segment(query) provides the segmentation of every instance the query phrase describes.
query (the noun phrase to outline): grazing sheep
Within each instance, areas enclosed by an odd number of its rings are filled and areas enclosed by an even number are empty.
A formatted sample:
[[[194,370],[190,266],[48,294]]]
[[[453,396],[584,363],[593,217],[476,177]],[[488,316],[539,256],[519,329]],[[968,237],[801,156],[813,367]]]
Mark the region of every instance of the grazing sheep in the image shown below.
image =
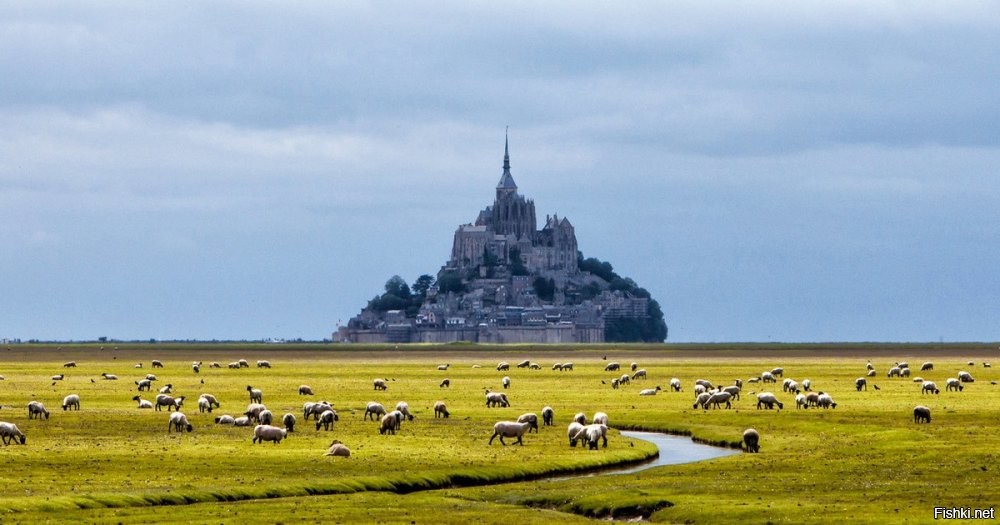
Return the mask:
[[[618,389],[619,385],[619,379],[617,378],[613,378],[611,381],[611,385],[613,389]]]
[[[319,402],[306,402],[303,406],[303,416],[305,420],[308,420],[310,415],[315,419],[326,410],[333,407],[326,401],[321,401]]]
[[[51,380],[56,381],[64,380],[65,374],[59,374],[57,375],[53,375],[51,378]]]
[[[570,362],[567,362],[562,364],[562,371],[573,371],[574,369],[574,363]]]
[[[733,400],[739,400],[741,392],[741,387],[737,385],[733,385],[725,387],[721,391],[729,393]]]
[[[264,409],[258,413],[257,417],[259,424],[266,425],[272,425],[274,418],[273,414],[269,409]]]
[[[924,381],[921,386],[921,393],[923,394],[928,393],[939,394],[940,392],[935,383],[931,381]]]
[[[77,365],[75,361],[70,361],[63,364],[63,367],[67,368],[76,367]]]
[[[897,366],[901,369],[904,369],[909,368],[908,362],[904,362],[906,361],[902,362],[897,362],[896,365]]]
[[[873,364],[869,361],[866,365],[866,369],[870,371],[873,370],[874,370],[874,368]]]
[[[702,394],[707,392],[708,390],[705,386],[700,384],[696,384],[693,391],[696,398]]]
[[[619,385],[623,385],[630,384],[631,380],[630,376],[627,374],[623,374],[622,376],[618,378]]]
[[[958,379],[963,383],[970,383],[975,381],[971,374],[966,371],[958,371]]]
[[[314,395],[313,390],[307,385],[300,385],[298,389],[298,394],[301,395]]]
[[[682,390],[682,386],[681,381],[677,378],[672,378],[670,381],[670,385],[671,389],[675,392],[679,392]]]
[[[218,408],[220,407],[220,404],[215,396],[211,394],[207,393],[202,393],[199,398],[202,398],[208,401],[211,407]],[[211,410],[208,411],[211,412]]]
[[[23,446],[26,442],[26,436],[15,424],[7,422],[0,422],[0,437],[5,445],[8,445],[12,442],[18,442]]]
[[[901,368],[900,371],[900,376],[903,377],[910,377],[911,373],[910,369],[908,368]]]
[[[137,386],[137,391],[151,391],[152,381],[148,379],[143,379],[139,381],[134,381]]]
[[[442,364],[437,367],[437,370],[441,371],[445,371],[449,369],[450,364]]]
[[[720,408],[721,403],[725,403],[727,409],[731,409],[732,405],[731,400],[732,396],[728,392],[722,391],[717,391],[710,396],[703,406],[704,410],[711,406],[714,408]]]
[[[494,432],[487,444],[492,444],[494,438],[499,437],[502,445],[507,445],[504,441],[504,437],[511,438],[517,438],[517,443],[523,446],[522,436],[531,428],[531,424],[527,422],[521,423],[522,422],[501,421],[494,424]]]
[[[263,360],[259,360],[257,361],[256,362],[256,366],[259,368],[266,368],[270,369],[271,365],[269,361]]]
[[[249,368],[249,364],[246,359],[241,359],[237,361],[237,363],[239,368]]]
[[[377,421],[376,417],[380,418],[386,414],[387,412],[383,405],[376,402],[372,401],[368,402],[365,410],[364,419],[367,420],[371,416],[372,421]]]
[[[214,418],[214,423],[222,425],[235,425],[236,420],[233,416],[229,415],[223,415]],[[249,424],[249,419],[248,422]]]
[[[158,360],[152,360],[151,363],[152,368],[163,368],[164,366],[162,362]]]
[[[338,440],[334,440],[331,444],[328,450],[325,455],[327,456],[344,457],[350,457],[351,453],[349,448],[343,444]]]
[[[502,379],[502,385],[504,389],[508,389],[510,386],[511,381],[509,377],[505,375]]]
[[[640,370],[635,371],[633,375],[632,376],[632,380],[635,380],[640,378],[645,379],[647,378],[647,373],[645,369],[638,369]]]
[[[239,362],[233,361],[235,362],[231,362],[227,365],[229,369],[237,369],[241,368]]]
[[[373,389],[377,391],[379,390],[383,391],[387,390],[387,379],[377,378],[373,380]]]
[[[771,370],[771,374],[776,377],[783,377],[783,368],[777,367],[778,368],[774,368]]]
[[[582,426],[587,424],[587,421],[586,414],[582,412],[578,412],[571,420],[578,423]]]
[[[988,362],[983,362],[983,365],[981,365],[985,368],[991,368],[991,364]]]
[[[168,407],[168,412],[171,410],[179,410],[183,404],[184,396],[176,398],[166,394],[160,394],[156,396],[154,408],[159,412],[163,406]]]
[[[743,434],[743,444],[745,447],[747,452],[752,453],[758,453],[760,449],[759,443],[760,439],[759,432],[752,428],[747,428]]]
[[[534,370],[539,370],[541,369],[541,365],[537,363],[533,362],[529,364],[529,369]]]
[[[210,368],[220,368],[222,367],[220,363],[216,362],[212,362],[210,365]]]
[[[863,389],[867,391],[867,382],[866,378],[862,377],[860,377],[855,380],[855,384],[856,390],[860,392]]]
[[[570,447],[576,447],[577,441],[577,437],[580,432],[584,427],[584,424],[574,420],[568,426],[567,430],[567,434],[569,441]]]
[[[604,412],[596,412],[593,417],[592,424],[602,424],[608,427],[609,421],[608,415]]]
[[[588,444],[590,450],[597,450],[597,443],[599,439],[603,439],[602,448],[607,448],[607,426],[602,424],[598,424],[594,424],[586,425],[579,431],[575,437],[575,439],[582,440]]]
[[[202,364],[201,362],[196,362],[192,364],[192,369],[195,374],[201,373],[200,372],[200,368]]]
[[[956,390],[957,391],[963,391],[964,387],[961,383],[957,378],[950,378],[946,380],[946,391]]]
[[[394,411],[381,417],[379,432],[381,436],[387,433],[395,435],[397,429],[399,428],[402,415]]]
[[[260,424],[260,414],[267,409],[265,405],[258,403],[252,403],[248,405],[247,409],[243,414],[248,417],[256,424]]]
[[[802,382],[802,390],[805,391],[809,391],[811,388],[811,380],[809,379],[804,379]]]
[[[102,373],[101,375],[104,380],[118,380],[117,376],[113,374]]]
[[[607,371],[616,371],[620,370],[620,364],[617,362],[611,362],[606,365],[604,370]]]
[[[331,409],[328,409],[319,416],[316,421],[316,430],[319,430],[322,425],[325,431],[328,431],[334,426],[334,422],[339,420],[339,417],[335,411]]]
[[[641,396],[652,396],[657,394],[657,392],[661,391],[661,387],[657,385],[655,388],[649,389],[644,389],[639,392],[640,397]]]
[[[439,388],[450,388],[450,380],[446,378],[439,384]]]
[[[931,362],[924,362],[921,366],[920,370],[922,371],[933,370],[933,363]]]
[[[529,423],[530,426],[528,432],[529,434],[533,428],[536,433],[538,432],[538,416],[534,413],[525,413],[518,417],[517,422],[520,423]]]
[[[516,365],[517,368],[526,368],[530,366],[530,360],[523,360]]]
[[[815,392],[811,392],[806,395],[807,406],[814,407],[818,407],[819,395],[823,392],[817,393]]]
[[[557,370],[562,371],[563,365],[560,363],[554,363],[552,367],[552,370]]]
[[[49,419],[49,413],[41,402],[36,401],[32,401],[27,404],[29,420],[37,418],[40,419],[44,416],[45,420]]]
[[[867,374],[867,377],[875,377],[877,374],[878,373],[874,370],[869,370]]]
[[[500,361],[502,362],[499,362],[496,368],[497,371],[508,371],[510,366],[508,362],[504,361]]]
[[[827,409],[830,408],[836,409],[837,403],[833,401],[832,397],[828,394],[824,393],[820,393],[818,397],[817,404],[821,408]]]
[[[254,430],[253,443],[262,443],[265,441],[270,441],[277,444],[287,437],[287,430],[282,428],[268,425],[259,424],[255,426]]]
[[[638,363],[634,362],[632,362],[630,366],[630,370],[634,372],[638,369]]]
[[[185,414],[178,411],[170,414],[168,421],[168,434],[173,430],[179,433],[185,430],[188,432],[193,432],[193,426],[188,421]]]
[[[805,394],[796,394],[795,402],[796,400],[796,409],[802,408],[803,409],[807,409],[809,405]]]
[[[757,376],[759,377],[756,377],[748,378],[747,382],[751,384],[759,383],[761,381],[761,377]]]
[[[252,422],[250,418],[246,416],[242,416],[237,418],[233,421],[233,425],[237,427],[246,427],[251,426]]]
[[[700,385],[701,386],[705,389],[705,391],[711,390],[715,387],[711,381],[703,379],[697,379],[695,382],[696,387]]]
[[[199,397],[197,403],[199,408],[199,412],[202,413],[207,412],[211,413],[213,409],[212,405],[210,401],[203,397]]]
[[[773,373],[769,372],[763,372],[760,377],[761,383],[775,383],[777,382],[776,378]]]
[[[62,409],[65,411],[72,407],[75,411],[80,411],[80,399],[79,395],[75,394],[71,394],[64,397],[62,404]]]
[[[554,421],[554,410],[549,406],[545,406],[541,411],[544,426],[549,426],[553,425]]]
[[[138,402],[138,407],[136,408],[143,409],[153,409],[153,403],[147,400],[143,400],[138,394],[131,399]]]
[[[509,407],[510,405],[506,395],[502,393],[496,392],[491,392],[487,391],[486,396],[486,406],[489,407],[499,406],[502,407]]]
[[[931,415],[930,410],[927,406],[917,405],[913,410],[914,423],[924,422],[929,424],[931,421]]]
[[[441,401],[436,401],[433,407],[434,413],[435,418],[441,417],[446,418],[450,417],[450,413],[447,409],[445,403]]]
[[[712,395],[712,394],[707,392],[703,392],[697,396],[694,403],[692,408],[696,408],[700,405],[705,409],[707,410],[707,404]]]
[[[401,413],[408,421],[412,421],[415,417],[410,413],[408,403],[403,401],[399,401],[395,407],[395,410]]]
[[[248,385],[245,389],[248,391],[251,403],[262,403],[262,390],[253,388],[252,386]]]
[[[779,409],[783,409],[783,403],[779,402],[774,394],[770,392],[762,392],[757,395],[758,400],[757,407],[758,411],[763,406],[767,409],[773,409],[776,404]]]
[[[887,373],[887,377],[891,378],[894,377],[900,377],[901,375],[901,369],[898,367],[891,367]]]
[[[285,413],[282,418],[282,423],[286,429],[289,433],[294,432],[294,428],[296,421],[296,419],[294,415],[290,413]]]

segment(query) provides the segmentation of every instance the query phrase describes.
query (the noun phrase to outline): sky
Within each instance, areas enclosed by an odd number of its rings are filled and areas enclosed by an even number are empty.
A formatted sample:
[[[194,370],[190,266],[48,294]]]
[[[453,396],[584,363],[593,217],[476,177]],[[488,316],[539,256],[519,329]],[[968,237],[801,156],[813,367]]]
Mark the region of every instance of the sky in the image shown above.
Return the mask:
[[[394,274],[412,284],[420,274],[435,274],[449,257],[454,232],[494,200],[508,126],[512,172],[520,193],[534,200],[540,222],[548,213],[570,218],[583,256],[601,259],[648,290],[663,308],[671,342],[999,341],[1000,325],[1000,3],[897,1],[834,2],[434,2],[424,6],[405,2],[4,2],[0,7],[0,339],[325,339],[379,293]]]

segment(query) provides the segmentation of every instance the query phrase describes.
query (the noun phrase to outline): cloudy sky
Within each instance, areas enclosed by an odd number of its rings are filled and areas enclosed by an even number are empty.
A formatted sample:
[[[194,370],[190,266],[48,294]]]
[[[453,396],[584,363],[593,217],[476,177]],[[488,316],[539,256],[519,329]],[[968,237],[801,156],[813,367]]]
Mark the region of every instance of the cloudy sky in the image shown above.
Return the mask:
[[[651,292],[665,311],[671,341],[1000,341],[1000,5],[995,2],[637,2],[633,3],[507,2],[352,2],[72,3],[26,1],[0,5],[0,339],[197,339],[326,338],[398,274],[410,283],[446,263],[455,229],[491,203],[502,163],[504,130],[509,125],[512,171],[521,193],[534,199],[540,219],[552,212],[571,219],[583,254],[604,260]]]

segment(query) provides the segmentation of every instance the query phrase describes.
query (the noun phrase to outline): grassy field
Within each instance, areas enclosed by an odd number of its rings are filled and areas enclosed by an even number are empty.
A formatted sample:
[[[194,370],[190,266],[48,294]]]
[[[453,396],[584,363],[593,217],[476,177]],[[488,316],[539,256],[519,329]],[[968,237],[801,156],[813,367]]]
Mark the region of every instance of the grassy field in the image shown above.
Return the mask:
[[[994,508],[1000,432],[1000,374],[982,365],[997,355],[997,344],[913,345],[663,345],[565,347],[460,345],[389,347],[301,345],[107,345],[13,345],[0,351],[0,420],[14,422],[27,436],[27,445],[0,446],[4,470],[0,491],[0,519],[4,522],[193,522],[198,523],[297,522],[583,522],[594,518],[647,516],[651,521],[696,523],[767,522],[931,522],[935,507]],[[755,427],[762,433],[762,454],[742,454],[705,462],[656,468],[633,474],[552,481],[537,478],[548,473],[570,473],[645,458],[654,453],[653,446],[612,433],[608,449],[592,451],[568,447],[565,427],[574,413],[608,412],[612,427],[689,434],[702,441],[735,447],[744,428]],[[724,385],[778,366],[795,380],[811,379],[815,389],[830,393],[839,405],[833,410],[795,410],[793,397],[770,385],[786,405],[782,411],[757,410],[749,392],[763,389],[749,384],[733,410],[693,410],[693,381],[702,378]],[[240,415],[248,403],[247,384],[264,390],[264,403],[278,416],[290,411],[298,417],[297,431],[280,444],[251,444],[252,429],[213,425],[215,415]],[[155,389],[173,383],[173,394],[188,396],[184,410],[196,429],[191,433],[167,433],[167,413],[136,409],[134,380],[156,373]],[[487,445],[493,422],[540,410],[544,404],[556,409],[556,425],[526,437],[524,446]],[[380,401],[391,410],[397,401],[407,401],[417,417],[394,436],[378,435],[377,424],[362,419],[366,401]],[[341,417],[332,431],[319,431],[300,414],[303,402],[324,399],[333,403]],[[637,361],[649,379],[612,391],[604,365]],[[510,408],[485,408],[484,389],[502,390],[496,363],[511,362]],[[915,375],[937,382],[941,395],[921,395],[918,382],[884,377],[890,365],[906,359]],[[963,369],[977,377],[963,392],[943,392],[945,379]],[[869,359],[879,372],[868,391],[857,392],[853,386]],[[204,391],[216,395],[223,405],[212,414],[199,414],[195,400]],[[932,424],[914,425],[911,411],[918,402],[932,407]],[[351,459],[323,456],[333,438],[351,447]],[[28,419],[26,404],[38,400],[52,412],[49,420]],[[60,410],[62,397],[73,392],[83,398],[80,412]],[[223,365],[241,358],[251,361],[251,369],[207,368],[213,360]],[[431,407],[436,400],[446,401],[453,417],[435,420]],[[524,358],[540,363],[542,370],[518,369],[512,366]],[[655,397],[638,397],[638,390],[659,385],[665,390]],[[574,361],[573,372],[553,372],[552,363]],[[685,392],[667,392],[670,377],[681,378]],[[388,378],[388,391],[373,391],[372,378]],[[317,395],[309,399],[297,393],[300,384],[310,385]],[[252,367],[257,358],[271,361],[271,370]],[[191,361],[204,361],[200,374],[192,372]],[[919,372],[922,362],[933,361],[935,370]],[[164,361],[164,369],[150,369],[151,359]],[[101,373],[117,374],[119,381],[102,380]],[[438,387],[447,376],[452,387]]]

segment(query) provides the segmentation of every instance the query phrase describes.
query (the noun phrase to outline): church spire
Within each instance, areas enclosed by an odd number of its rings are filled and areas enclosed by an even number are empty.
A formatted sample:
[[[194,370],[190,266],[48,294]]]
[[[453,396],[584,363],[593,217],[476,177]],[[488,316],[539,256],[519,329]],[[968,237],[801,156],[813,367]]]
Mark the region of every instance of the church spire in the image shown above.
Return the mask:
[[[505,133],[505,149],[502,175],[496,189],[498,199],[503,196],[517,192],[517,186],[513,179],[510,171],[509,150],[509,141],[506,130]]]
[[[505,174],[509,174],[510,170],[509,155],[509,143],[507,130],[505,130],[505,148],[503,169]]]

